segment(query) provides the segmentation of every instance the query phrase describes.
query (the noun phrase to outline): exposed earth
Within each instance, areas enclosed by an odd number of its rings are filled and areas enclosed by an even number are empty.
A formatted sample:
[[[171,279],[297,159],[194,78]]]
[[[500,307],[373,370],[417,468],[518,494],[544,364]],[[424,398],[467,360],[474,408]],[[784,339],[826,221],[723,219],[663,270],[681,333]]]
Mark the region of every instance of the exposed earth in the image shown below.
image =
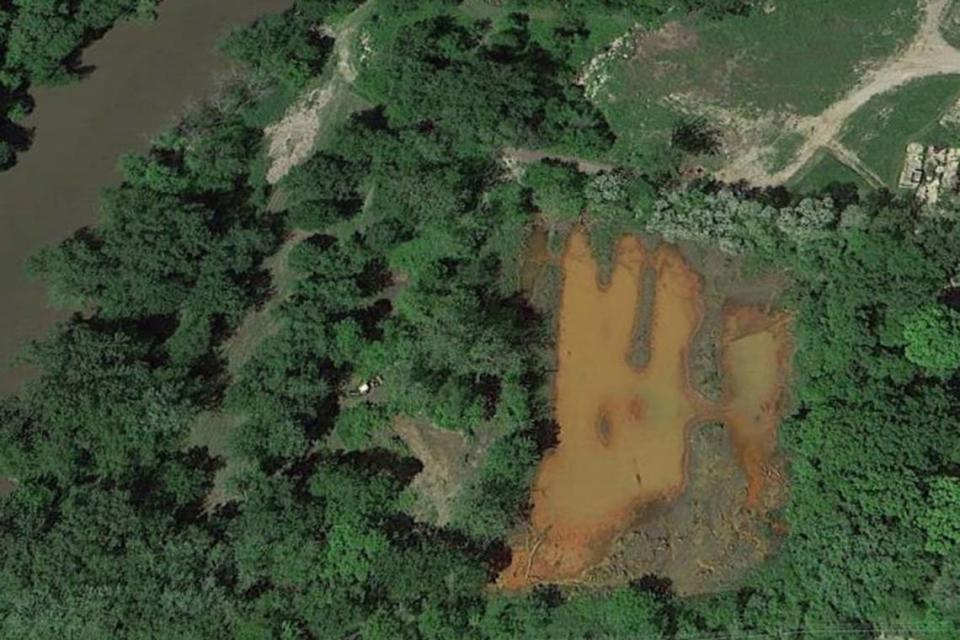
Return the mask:
[[[772,552],[777,542],[769,533],[769,528],[781,526],[772,520],[769,524],[753,512],[742,508],[743,496],[748,488],[742,468],[738,465],[728,436],[722,426],[710,423],[694,430],[689,435],[688,484],[686,490],[672,502],[651,505],[640,513],[636,523],[615,542],[608,557],[587,572],[581,580],[590,585],[620,584],[645,576],[667,577],[674,591],[682,596],[716,591],[735,583],[742,574]],[[771,476],[763,496],[763,511],[782,503],[785,486],[776,476]]]
[[[351,49],[356,33],[356,25],[362,18],[369,3],[357,8],[343,23],[338,31],[328,34],[335,38],[333,56],[337,63],[332,66],[335,70],[324,83],[310,91],[293,106],[280,121],[266,128],[267,152],[271,162],[266,178],[271,185],[277,183],[294,167],[305,161],[313,154],[316,139],[327,112],[335,106],[336,102],[356,79],[357,73],[353,62]]]
[[[407,489],[413,500],[411,514],[418,520],[441,526],[448,525],[452,521],[454,501],[471,473],[475,471],[483,457],[487,442],[482,432],[480,442],[474,443],[463,433],[438,428],[421,419],[398,417],[394,422],[394,431],[404,443],[411,454],[421,462],[423,468],[413,479]]]

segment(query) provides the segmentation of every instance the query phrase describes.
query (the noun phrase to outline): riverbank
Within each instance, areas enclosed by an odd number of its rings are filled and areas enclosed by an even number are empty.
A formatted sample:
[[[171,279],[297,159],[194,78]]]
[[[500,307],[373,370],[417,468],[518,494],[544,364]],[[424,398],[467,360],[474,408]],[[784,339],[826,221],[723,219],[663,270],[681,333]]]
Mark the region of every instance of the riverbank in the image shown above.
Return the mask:
[[[120,154],[145,150],[151,137],[173,122],[186,104],[209,94],[217,77],[229,71],[228,61],[216,51],[218,43],[232,28],[246,24],[264,14],[281,11],[290,6],[291,0],[240,0],[228,3],[211,0],[168,0],[160,4],[156,21],[122,23],[84,52],[83,63],[96,68],[85,80],[68,86],[35,89],[36,109],[25,124],[36,129],[33,145],[13,169],[0,174],[0,297],[4,302],[0,323],[0,394],[17,389],[26,373],[8,365],[25,342],[43,335],[62,314],[51,308],[41,285],[26,278],[23,263],[42,247],[57,243],[81,227],[97,221],[97,199],[101,187],[119,182],[116,166]]]

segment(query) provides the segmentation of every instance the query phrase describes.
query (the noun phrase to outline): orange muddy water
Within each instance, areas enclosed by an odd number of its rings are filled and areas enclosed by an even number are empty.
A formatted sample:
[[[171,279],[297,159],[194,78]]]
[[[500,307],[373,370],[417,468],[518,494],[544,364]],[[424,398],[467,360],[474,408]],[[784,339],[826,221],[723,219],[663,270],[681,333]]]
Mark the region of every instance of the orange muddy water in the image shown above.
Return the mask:
[[[770,315],[751,307],[726,307],[724,314],[723,354],[725,397],[720,405],[711,404],[691,387],[687,353],[703,317],[702,280],[673,246],[664,245],[650,253],[636,236],[626,236],[619,242],[610,283],[602,283],[586,234],[578,230],[570,236],[563,258],[564,283],[559,316],[555,410],[560,429],[558,446],[544,457],[534,485],[531,536],[515,545],[512,563],[499,578],[501,586],[514,589],[538,582],[572,580],[602,557],[617,534],[630,524],[643,506],[673,498],[684,489],[688,429],[701,422],[721,419],[727,424],[751,487],[744,505],[751,505],[773,451],[789,341],[786,316]],[[647,328],[650,356],[644,367],[635,369],[629,361],[636,339],[645,270],[654,269],[655,290]]]
[[[785,313],[771,314],[755,307],[728,306],[724,311],[723,354],[724,388],[724,401],[720,411],[720,418],[728,427],[748,482],[748,490],[744,506],[751,507],[757,503],[764,483],[764,477],[776,447],[776,431],[782,411],[781,403],[785,382],[786,364],[790,358],[789,318]]]

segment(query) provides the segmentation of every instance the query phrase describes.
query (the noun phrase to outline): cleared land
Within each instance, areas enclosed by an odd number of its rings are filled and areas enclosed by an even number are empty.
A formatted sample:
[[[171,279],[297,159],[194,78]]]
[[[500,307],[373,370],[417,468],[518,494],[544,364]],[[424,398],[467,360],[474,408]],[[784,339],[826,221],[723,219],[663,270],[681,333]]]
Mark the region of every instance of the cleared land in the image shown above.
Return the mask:
[[[779,171],[769,172],[758,159],[759,150],[745,154],[718,173],[721,178],[729,181],[744,180],[759,185],[774,185],[784,183],[812,159],[818,150],[834,142],[849,118],[876,96],[889,92],[919,78],[960,73],[960,52],[945,40],[940,30],[940,21],[950,0],[926,0],[922,24],[908,47],[878,67],[866,73],[861,81],[840,99],[816,116],[802,118],[794,124],[796,130],[806,132],[807,138],[789,163]]]
[[[617,160],[634,163],[653,145],[668,145],[671,127],[681,115],[702,114],[723,131],[725,151],[714,169],[751,153],[748,165],[776,166],[781,139],[804,129],[793,127],[824,112],[865,76],[903,49],[917,31],[919,12],[915,0],[838,0],[828,3],[774,1],[748,17],[712,21],[691,16],[636,37],[633,53],[625,59],[613,59],[603,72],[608,79],[596,95],[596,102],[604,110],[618,135]]]
[[[394,422],[394,431],[403,442],[411,454],[421,462],[423,468],[413,479],[407,490],[415,498],[411,511],[420,520],[442,526],[448,525],[451,521],[454,500],[475,465],[477,456],[463,433],[438,428],[423,420],[398,417]]]
[[[944,114],[954,110],[960,95],[960,75],[944,75],[915,80],[897,90],[875,97],[849,119],[840,135],[840,141],[845,148],[855,152],[859,159],[882,179],[882,186],[896,188],[907,144],[913,142],[943,146],[952,140],[951,146],[956,146],[959,122],[951,122],[950,117],[944,118]]]
[[[539,582],[575,580],[606,555],[617,535],[630,525],[643,507],[671,501],[683,492],[686,483],[687,439],[690,428],[715,419],[725,422],[747,482],[747,494],[741,498],[743,508],[758,507],[775,448],[775,437],[789,353],[788,318],[752,307],[730,306],[723,312],[723,349],[724,385],[722,402],[711,403],[692,387],[688,368],[689,352],[704,315],[702,281],[676,248],[665,245],[650,253],[636,236],[626,236],[618,244],[611,281],[601,286],[600,271],[585,233],[578,229],[570,236],[563,258],[564,281],[559,318],[555,411],[560,428],[559,445],[543,459],[535,484],[530,536],[516,544],[511,566],[500,576],[501,587],[518,588]],[[648,327],[636,326],[648,269],[655,274]],[[640,329],[649,337],[648,356],[642,368],[630,363]]]
[[[335,38],[332,69],[327,80],[310,91],[291,107],[281,120],[265,129],[267,141],[267,153],[271,161],[267,174],[268,183],[276,184],[294,167],[308,159],[313,153],[326,124],[341,119],[364,102],[349,89],[357,75],[352,52],[358,24],[365,18],[371,5],[368,1],[348,16],[336,31],[331,32]]]
[[[738,584],[743,575],[772,552],[779,541],[767,533],[768,528],[782,529],[778,522],[757,517],[757,512],[743,509],[743,497],[747,490],[747,481],[725,429],[716,423],[691,430],[687,444],[689,454],[686,489],[674,501],[646,507],[636,523],[614,542],[609,555],[584,575],[583,582],[596,586],[625,584],[640,577],[653,575],[670,581],[673,591],[683,596],[712,592]],[[783,499],[783,482],[774,481],[766,495],[770,508],[781,504]]]

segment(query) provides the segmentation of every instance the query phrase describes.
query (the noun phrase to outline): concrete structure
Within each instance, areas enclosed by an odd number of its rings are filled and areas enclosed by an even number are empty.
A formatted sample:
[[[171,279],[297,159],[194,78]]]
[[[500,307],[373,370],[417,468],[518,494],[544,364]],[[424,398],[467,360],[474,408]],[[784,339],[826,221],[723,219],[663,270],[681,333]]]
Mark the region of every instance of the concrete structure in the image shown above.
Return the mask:
[[[944,172],[941,178],[941,184],[944,190],[954,192],[957,190],[958,182],[958,171],[960,171],[960,149],[952,148],[947,151],[944,167]]]
[[[907,147],[904,165],[900,175],[899,188],[915,190],[917,201],[924,203],[935,204],[943,194],[957,192],[960,181],[960,148],[939,148],[932,146],[925,147],[918,143],[910,143]]]
[[[900,188],[909,189],[916,189],[920,184],[923,174],[923,163],[924,147],[917,143],[911,143],[907,146],[904,164],[900,177],[899,184]]]

